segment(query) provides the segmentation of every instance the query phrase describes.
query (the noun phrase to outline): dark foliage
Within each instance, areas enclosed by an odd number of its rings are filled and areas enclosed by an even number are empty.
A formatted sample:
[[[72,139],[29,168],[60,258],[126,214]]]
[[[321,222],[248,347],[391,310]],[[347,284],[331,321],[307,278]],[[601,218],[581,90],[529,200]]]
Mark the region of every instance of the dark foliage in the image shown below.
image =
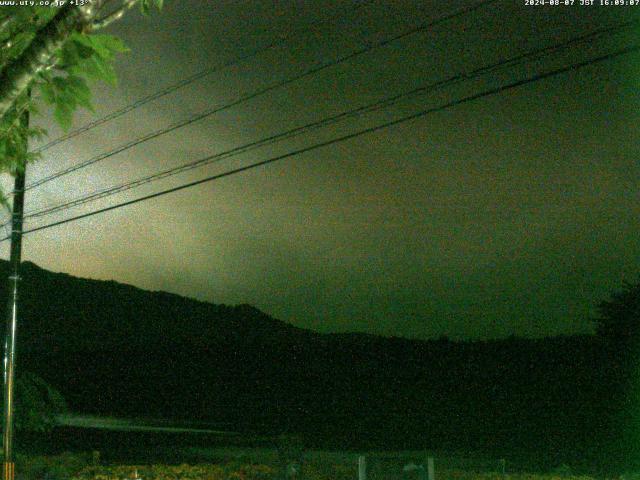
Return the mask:
[[[597,320],[597,330],[599,335],[615,342],[619,345],[625,348],[629,348],[637,344],[640,337],[640,283],[634,284],[627,283],[622,290],[613,294],[610,299],[602,302],[599,307],[599,317]]]
[[[597,331],[606,355],[605,364],[610,387],[607,397],[612,418],[612,424],[617,425],[617,438],[620,445],[620,455],[625,458],[632,458],[636,459],[640,457],[640,283],[635,284],[627,283],[621,290],[612,294],[611,298],[599,304],[599,316],[597,320]]]
[[[298,433],[309,446],[345,448],[431,448],[482,451],[498,457],[535,456],[537,465],[591,465],[626,462],[629,450],[620,448],[619,427],[621,407],[627,400],[619,359],[599,336],[577,336],[530,340],[514,338],[485,342],[417,341],[360,334],[317,334],[282,323],[249,306],[214,305],[160,292],[149,292],[113,282],[85,280],[48,272],[26,262],[24,269],[19,354],[23,362],[62,392],[73,411],[106,415],[158,417],[219,422],[233,429],[265,434]]]
[[[16,381],[16,396],[15,425],[16,429],[24,431],[43,432],[51,430],[56,423],[55,416],[65,412],[67,408],[65,400],[60,393],[38,376],[29,372],[21,372]]]

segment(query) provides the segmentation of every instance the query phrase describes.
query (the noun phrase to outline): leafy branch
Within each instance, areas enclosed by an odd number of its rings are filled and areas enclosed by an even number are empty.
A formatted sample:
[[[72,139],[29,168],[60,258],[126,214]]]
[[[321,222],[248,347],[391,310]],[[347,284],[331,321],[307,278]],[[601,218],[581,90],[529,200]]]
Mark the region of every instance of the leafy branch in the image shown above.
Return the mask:
[[[123,42],[114,36],[94,33],[116,21],[135,5],[139,5],[144,14],[152,7],[162,8],[163,0],[121,0],[109,13],[104,6],[115,2],[106,0],[95,0],[82,6],[67,4],[59,8],[33,7],[8,8],[0,18],[0,171],[14,171],[16,166],[32,160],[16,143],[46,133],[41,129],[26,128],[19,120],[25,112],[37,113],[35,98],[42,99],[46,105],[53,107],[55,120],[65,130],[70,129],[74,112],[80,107],[93,110],[89,82],[99,80],[115,86],[117,80],[114,65],[116,55],[129,51]],[[33,97],[26,92],[34,92]]]

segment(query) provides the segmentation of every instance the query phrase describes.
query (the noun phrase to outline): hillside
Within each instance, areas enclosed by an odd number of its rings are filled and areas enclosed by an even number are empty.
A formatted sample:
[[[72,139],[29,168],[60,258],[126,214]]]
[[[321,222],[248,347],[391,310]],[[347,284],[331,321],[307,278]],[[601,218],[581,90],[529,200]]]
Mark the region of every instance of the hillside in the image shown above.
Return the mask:
[[[607,366],[606,352],[595,337],[560,337],[541,340],[510,339],[488,342],[419,341],[359,334],[319,334],[294,327],[273,318],[248,305],[235,306],[215,305],[161,292],[150,292],[114,282],[80,279],[65,274],[48,272],[30,263],[24,263],[18,343],[18,368],[37,372],[61,391],[75,412],[103,415],[144,416],[225,422],[239,429],[268,433],[293,432],[309,434],[317,443],[342,447],[442,448],[483,450],[503,457],[511,452],[536,451],[557,463],[575,457],[584,462],[593,460],[615,442],[612,435],[617,403],[621,396]],[[0,275],[5,276],[8,266],[1,262]]]

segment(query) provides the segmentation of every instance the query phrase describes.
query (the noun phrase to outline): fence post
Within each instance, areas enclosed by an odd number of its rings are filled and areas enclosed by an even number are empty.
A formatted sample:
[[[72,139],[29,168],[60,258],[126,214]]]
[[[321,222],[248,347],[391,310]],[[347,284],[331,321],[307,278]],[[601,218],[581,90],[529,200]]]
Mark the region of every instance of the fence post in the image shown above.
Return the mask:
[[[363,454],[358,457],[358,480],[366,480],[366,458]]]
[[[427,460],[427,479],[430,480],[435,480],[434,457],[428,457]]]

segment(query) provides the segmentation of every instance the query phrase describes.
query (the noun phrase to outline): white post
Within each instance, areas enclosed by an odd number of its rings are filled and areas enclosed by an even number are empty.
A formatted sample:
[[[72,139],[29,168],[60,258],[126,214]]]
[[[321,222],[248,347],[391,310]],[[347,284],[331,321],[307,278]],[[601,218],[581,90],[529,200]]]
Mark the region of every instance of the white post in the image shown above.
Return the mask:
[[[366,456],[362,455],[358,457],[358,480],[366,480]]]
[[[427,479],[430,480],[435,480],[434,457],[428,457],[427,462]]]

